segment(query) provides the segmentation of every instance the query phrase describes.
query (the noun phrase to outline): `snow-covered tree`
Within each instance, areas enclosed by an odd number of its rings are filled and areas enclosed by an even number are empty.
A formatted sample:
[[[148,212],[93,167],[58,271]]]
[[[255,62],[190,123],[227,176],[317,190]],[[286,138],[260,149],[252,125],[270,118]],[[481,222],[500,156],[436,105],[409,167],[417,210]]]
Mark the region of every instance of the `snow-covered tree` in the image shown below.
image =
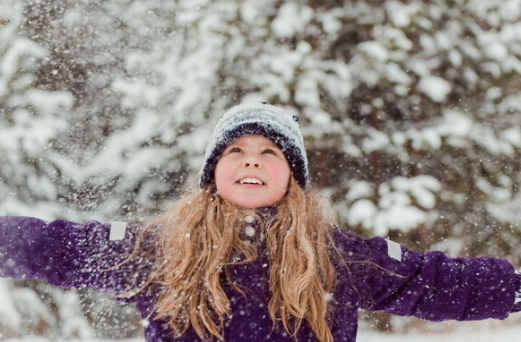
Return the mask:
[[[363,234],[389,236],[412,247],[441,249],[452,254],[487,254],[520,260],[521,218],[519,213],[521,162],[521,0],[453,0],[327,1],[233,0],[211,1],[110,0],[97,3],[86,0],[0,1],[0,213],[69,218],[108,220],[120,217],[146,221],[196,178],[208,136],[220,115],[235,103],[265,100],[299,114],[308,149],[313,181],[328,192],[345,226]]]
[[[38,83],[38,75],[42,61],[50,56],[49,50],[28,37],[23,33],[23,24],[26,20],[23,15],[24,4],[17,1],[1,1],[0,6],[0,76],[0,162],[2,166],[0,173],[0,179],[2,187],[1,205],[4,212],[15,211],[19,208],[31,209],[37,214],[46,216],[60,214],[60,206],[56,190],[57,168],[45,155],[52,153],[55,138],[67,130],[68,125],[66,113],[73,107],[74,98],[69,91],[60,89],[52,90],[41,87]]]
[[[102,74],[113,67],[107,57],[88,61],[82,58],[86,50],[99,48],[92,39],[88,41],[82,39],[74,26],[81,14],[80,4],[66,11],[66,2],[42,2],[36,3],[5,0],[0,2],[0,162],[0,206],[3,214],[40,216],[45,219],[79,216],[74,210],[88,210],[93,204],[84,198],[92,192],[93,186],[75,182],[74,169],[63,167],[68,162],[79,163],[100,148],[99,139],[105,135],[97,133],[113,119],[121,123],[121,115],[114,117],[97,115],[109,110],[110,96],[103,96],[103,105],[98,107],[93,99],[103,86],[102,80],[110,80],[112,76]],[[80,337],[94,336],[91,313],[96,311],[99,317],[94,320],[113,321],[104,308],[93,310],[79,300],[85,293],[59,291],[37,282],[10,282],[2,281],[1,294],[3,304],[0,310],[0,331],[4,338],[33,333],[54,337],[66,335]],[[105,331],[107,336],[117,337],[126,336],[135,332],[135,328],[119,333],[98,327],[96,331]],[[103,303],[107,297],[91,296],[83,302]],[[135,316],[125,308],[119,310],[121,318]],[[87,17],[101,20],[104,16],[96,15]],[[97,74],[90,78],[86,77],[90,72]],[[101,41],[117,38],[101,37]],[[90,105],[85,104],[84,99],[90,100]],[[90,23],[84,22],[86,31]],[[68,35],[74,39],[63,39]]]

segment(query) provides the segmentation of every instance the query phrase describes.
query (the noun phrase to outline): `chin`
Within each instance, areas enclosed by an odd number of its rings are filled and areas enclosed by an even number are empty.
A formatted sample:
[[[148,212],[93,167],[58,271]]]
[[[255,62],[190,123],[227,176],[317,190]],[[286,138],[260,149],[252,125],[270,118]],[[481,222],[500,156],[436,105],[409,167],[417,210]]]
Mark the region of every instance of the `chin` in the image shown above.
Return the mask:
[[[250,209],[254,209],[269,206],[268,204],[256,203],[233,203],[236,205],[243,208]]]
[[[264,201],[233,201],[233,200],[229,202],[231,202],[237,206],[248,209],[253,209],[271,206],[277,204],[275,203],[271,203]]]

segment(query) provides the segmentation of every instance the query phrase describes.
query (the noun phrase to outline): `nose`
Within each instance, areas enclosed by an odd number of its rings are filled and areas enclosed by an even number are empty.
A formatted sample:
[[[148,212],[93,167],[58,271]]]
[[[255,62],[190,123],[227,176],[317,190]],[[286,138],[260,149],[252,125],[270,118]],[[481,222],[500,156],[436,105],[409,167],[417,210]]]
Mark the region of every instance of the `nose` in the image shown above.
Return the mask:
[[[243,167],[247,168],[252,167],[256,168],[260,168],[261,165],[258,159],[254,157],[247,157],[243,162]]]

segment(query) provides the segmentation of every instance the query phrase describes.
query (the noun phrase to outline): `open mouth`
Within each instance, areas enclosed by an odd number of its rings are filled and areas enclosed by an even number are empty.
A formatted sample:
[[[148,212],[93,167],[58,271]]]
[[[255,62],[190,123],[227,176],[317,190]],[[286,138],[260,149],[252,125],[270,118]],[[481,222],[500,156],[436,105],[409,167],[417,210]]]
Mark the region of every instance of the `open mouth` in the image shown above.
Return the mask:
[[[242,185],[258,186],[262,186],[266,184],[260,180],[256,178],[248,177],[241,179],[235,183]]]

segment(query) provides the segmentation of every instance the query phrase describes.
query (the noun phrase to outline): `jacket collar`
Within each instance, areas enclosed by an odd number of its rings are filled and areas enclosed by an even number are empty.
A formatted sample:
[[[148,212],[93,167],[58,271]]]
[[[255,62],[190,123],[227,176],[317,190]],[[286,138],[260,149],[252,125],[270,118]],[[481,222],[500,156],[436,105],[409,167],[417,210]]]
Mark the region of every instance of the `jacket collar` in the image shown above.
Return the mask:
[[[275,205],[271,206],[258,208],[255,210],[258,215],[265,221],[275,217],[275,216],[277,212],[277,206]]]

